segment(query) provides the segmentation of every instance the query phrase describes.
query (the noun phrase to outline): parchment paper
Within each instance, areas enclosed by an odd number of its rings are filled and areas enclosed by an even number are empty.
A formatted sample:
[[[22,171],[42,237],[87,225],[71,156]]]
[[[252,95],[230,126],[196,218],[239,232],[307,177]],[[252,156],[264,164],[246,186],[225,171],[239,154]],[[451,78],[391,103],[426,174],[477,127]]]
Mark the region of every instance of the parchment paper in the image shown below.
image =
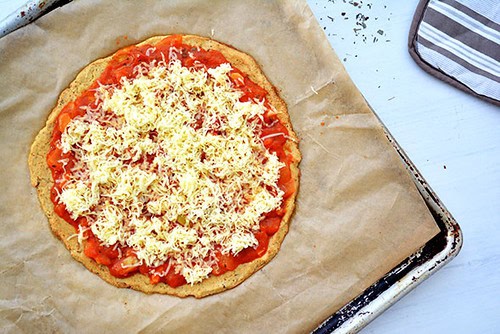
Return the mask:
[[[3,330],[34,332],[138,332],[248,332],[289,333],[309,331],[412,253],[437,233],[438,229],[407,173],[383,134],[380,125],[351,81],[304,1],[96,1],[74,1],[24,28],[0,40],[0,153],[1,192],[0,259],[0,325]],[[120,47],[141,41],[152,35],[187,33],[209,36],[233,46],[254,56],[287,103],[294,127],[301,139],[300,146],[303,155],[301,183],[296,212],[280,253],[272,262],[235,289],[200,300],[159,295],[148,295],[111,286],[73,260],[60,241],[53,237],[29,180],[27,161],[28,150],[36,134],[42,127],[59,94],[89,62],[110,54]]]

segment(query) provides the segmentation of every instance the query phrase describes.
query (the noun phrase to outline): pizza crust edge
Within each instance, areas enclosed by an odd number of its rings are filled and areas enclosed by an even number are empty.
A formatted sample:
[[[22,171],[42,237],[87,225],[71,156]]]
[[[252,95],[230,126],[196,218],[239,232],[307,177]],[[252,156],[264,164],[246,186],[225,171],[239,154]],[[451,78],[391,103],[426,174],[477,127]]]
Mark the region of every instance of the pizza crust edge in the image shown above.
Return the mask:
[[[53,204],[50,198],[50,190],[53,184],[51,173],[46,162],[46,157],[49,150],[53,127],[58,114],[67,103],[73,100],[89,87],[105,68],[113,55],[95,61],[86,66],[60,95],[56,105],[50,113],[45,126],[37,135],[30,150],[28,161],[31,177],[31,183],[36,188],[41,206],[48,219],[53,234],[62,241],[74,259],[82,263],[87,269],[101,277],[105,281],[117,287],[124,288],[131,288],[148,294],[153,293],[167,294],[182,297],[192,296],[199,298],[218,293],[232,288],[240,284],[271,261],[278,252],[283,241],[288,231],[291,217],[293,213],[299,185],[299,178],[300,172],[298,166],[301,156],[298,146],[298,139],[292,128],[285,102],[280,98],[275,88],[267,79],[254,59],[249,55],[230,46],[208,38],[194,35],[183,35],[183,43],[194,46],[198,46],[207,50],[211,49],[220,51],[233,66],[239,69],[253,81],[268,92],[267,98],[272,106],[277,110],[280,121],[288,129],[290,137],[294,140],[288,140],[285,145],[285,150],[294,157],[294,161],[290,164],[292,175],[297,190],[293,195],[286,199],[286,213],[282,219],[279,230],[270,238],[268,249],[265,255],[251,262],[239,265],[235,270],[227,272],[219,276],[212,276],[192,286],[188,284],[174,288],[163,282],[154,285],[150,284],[148,276],[136,274],[126,278],[118,278],[111,275],[107,266],[99,264],[85,255],[76,238],[72,236],[76,233],[74,228],[54,212]],[[152,37],[138,44],[156,44],[169,35]]]

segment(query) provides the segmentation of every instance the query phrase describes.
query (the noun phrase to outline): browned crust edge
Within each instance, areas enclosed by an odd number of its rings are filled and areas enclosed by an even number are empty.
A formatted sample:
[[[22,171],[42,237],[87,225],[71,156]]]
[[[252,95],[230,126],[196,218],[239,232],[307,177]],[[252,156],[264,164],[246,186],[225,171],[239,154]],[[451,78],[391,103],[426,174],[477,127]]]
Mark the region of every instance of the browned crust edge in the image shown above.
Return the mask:
[[[232,288],[238,285],[271,261],[278,252],[289,228],[291,216],[294,209],[297,192],[287,199],[286,206],[286,213],[282,220],[279,231],[270,238],[268,250],[264,256],[253,261],[239,266],[234,270],[219,276],[212,276],[198,284],[181,286],[174,289],[164,282],[154,285],[150,284],[148,277],[138,274],[122,279],[112,276],[106,266],[100,265],[86,256],[77,241],[74,228],[55,213],[50,197],[50,190],[53,184],[51,174],[46,162],[46,156],[50,148],[50,141],[55,120],[64,105],[79,96],[101,73],[112,57],[112,56],[97,60],[88,65],[77,75],[75,79],[60,95],[56,105],[49,115],[45,127],[37,134],[30,151],[28,161],[31,177],[31,183],[36,188],[41,206],[47,217],[53,234],[61,240],[74,258],[83,264],[86,268],[114,286],[122,288],[130,288],[147,293],[157,293],[173,295],[180,297],[192,296],[199,298],[218,293]],[[293,156],[294,160],[291,164],[292,176],[298,191],[300,172],[298,166],[301,156],[298,146],[298,139],[292,128],[286,105],[279,96],[275,88],[265,77],[256,61],[250,56],[230,46],[205,37],[190,35],[183,35],[183,43],[208,49],[219,50],[233,66],[239,69],[269,93],[268,98],[269,102],[277,110],[279,119],[288,129],[293,140],[288,140],[284,149]],[[148,44],[155,44],[168,36],[154,36],[137,45]]]

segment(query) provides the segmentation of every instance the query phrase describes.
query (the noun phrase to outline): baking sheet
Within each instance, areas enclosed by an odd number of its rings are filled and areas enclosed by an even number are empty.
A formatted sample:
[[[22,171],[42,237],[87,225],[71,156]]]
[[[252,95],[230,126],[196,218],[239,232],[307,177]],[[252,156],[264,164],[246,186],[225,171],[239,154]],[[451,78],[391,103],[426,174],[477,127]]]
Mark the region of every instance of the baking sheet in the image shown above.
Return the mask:
[[[75,1],[0,40],[0,125],[1,154],[0,167],[3,191],[0,195],[1,208],[0,271],[0,325],[5,329],[103,332],[124,328],[132,332],[176,331],[209,332],[259,331],[288,333],[309,331],[381,277],[435,235],[439,230],[409,176],[384,135],[380,124],[348,77],[307,5],[304,1],[159,1]],[[27,160],[29,146],[55,103],[58,95],[87,63],[110,54],[120,47],[141,41],[151,36],[170,33],[189,33],[208,36],[231,45],[254,56],[287,103],[294,127],[300,138],[302,176],[296,212],[281,251],[272,262],[237,288],[201,300],[152,295],[112,287],[74,261],[61,243],[52,236],[35,194],[29,183]]]
[[[454,258],[459,252],[463,243],[463,237],[460,227],[454,218],[427,183],[418,170],[402,149],[385,126],[384,131],[389,141],[400,157],[432,214],[441,231],[427,242],[423,247],[403,261],[396,267],[327,319],[314,330],[313,334],[336,333],[351,333],[358,332],[388,308],[415,288],[426,279],[435,273]]]

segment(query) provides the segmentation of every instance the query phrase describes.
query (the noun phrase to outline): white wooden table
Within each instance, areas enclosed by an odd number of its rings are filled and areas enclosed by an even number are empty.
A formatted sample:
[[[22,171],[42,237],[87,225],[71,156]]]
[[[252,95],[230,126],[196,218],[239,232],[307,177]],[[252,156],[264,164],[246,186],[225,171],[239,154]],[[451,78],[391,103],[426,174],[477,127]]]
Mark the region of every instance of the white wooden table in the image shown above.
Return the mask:
[[[461,226],[464,234],[464,246],[458,257],[405,297],[364,329],[363,333],[500,333],[500,108],[481,101],[443,83],[424,72],[413,62],[407,51],[408,31],[418,0],[397,1],[383,0],[364,1],[342,0],[307,0],[332,45],[355,83],[396,139]],[[0,0],[0,19],[22,5],[26,0]],[[364,21],[366,27],[356,24],[357,13],[370,17]],[[352,2],[358,2],[362,8],[355,7]]]

